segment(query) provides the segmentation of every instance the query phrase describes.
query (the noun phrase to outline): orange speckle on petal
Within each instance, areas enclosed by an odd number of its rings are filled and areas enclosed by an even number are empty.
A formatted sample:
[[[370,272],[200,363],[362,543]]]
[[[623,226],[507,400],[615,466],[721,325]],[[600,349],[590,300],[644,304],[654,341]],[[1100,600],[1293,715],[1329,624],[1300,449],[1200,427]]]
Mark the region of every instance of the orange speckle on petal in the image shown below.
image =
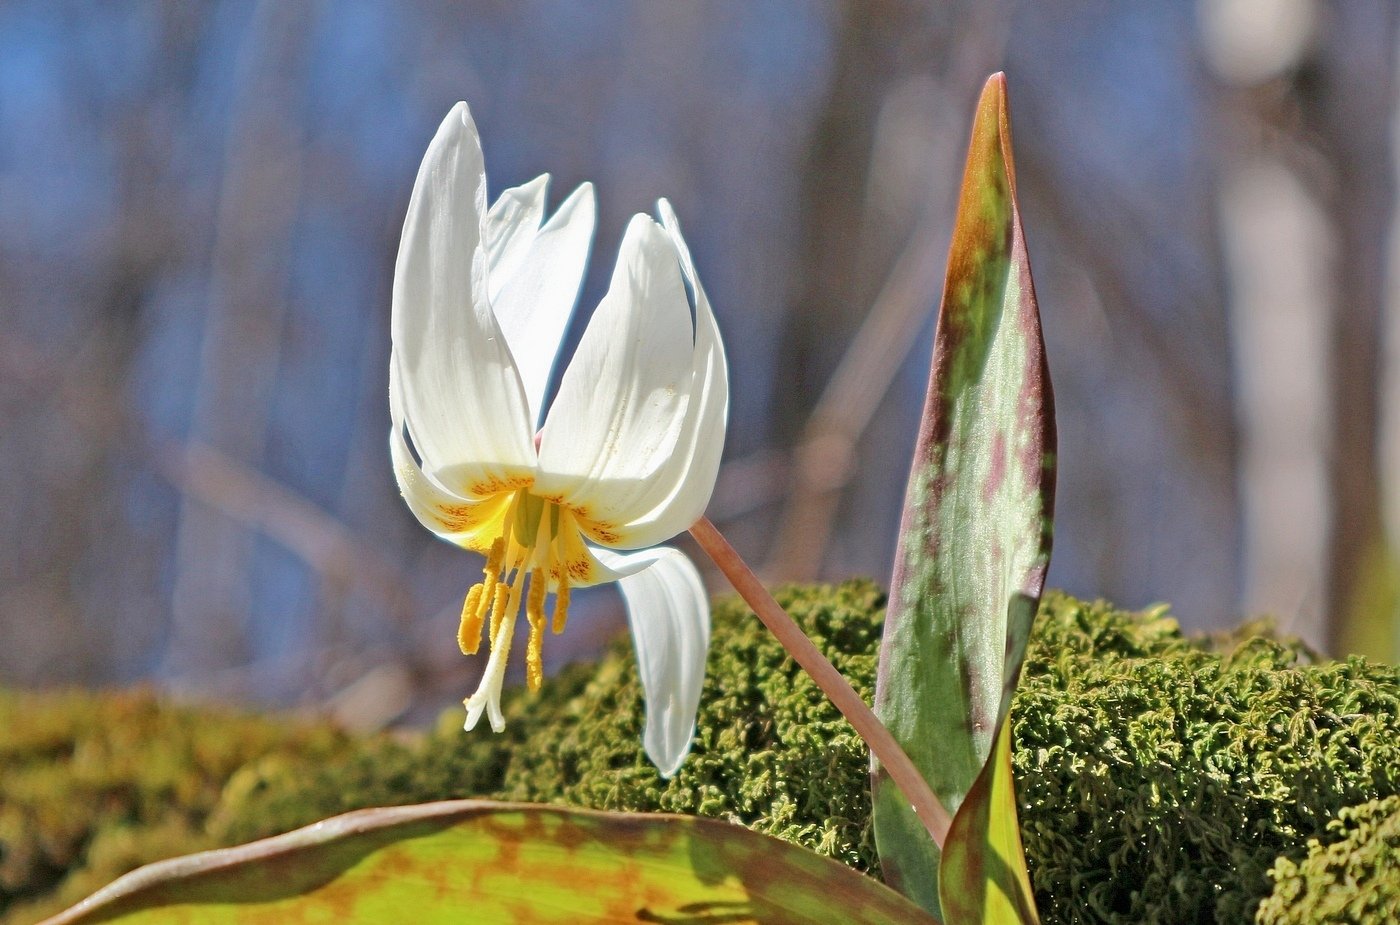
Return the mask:
[[[620,540],[620,536],[615,525],[611,522],[594,519],[588,516],[586,507],[580,506],[573,506],[568,509],[576,521],[578,529],[595,541],[604,545],[614,545]]]
[[[518,475],[516,476],[489,476],[469,485],[468,489],[471,494],[479,496],[487,496],[527,488],[534,484],[534,478],[530,475]]]

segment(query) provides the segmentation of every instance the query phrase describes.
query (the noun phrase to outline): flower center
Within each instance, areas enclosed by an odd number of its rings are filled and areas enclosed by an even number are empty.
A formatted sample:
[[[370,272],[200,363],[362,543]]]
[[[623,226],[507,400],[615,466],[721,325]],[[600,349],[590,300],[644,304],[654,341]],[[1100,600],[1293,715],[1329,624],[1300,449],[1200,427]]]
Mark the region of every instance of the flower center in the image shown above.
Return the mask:
[[[543,679],[542,654],[546,594],[556,594],[551,630],[558,635],[566,624],[571,580],[586,580],[592,564],[582,555],[582,541],[575,513],[563,505],[531,494],[527,487],[514,490],[499,520],[487,527],[497,534],[491,542],[482,580],[471,588],[464,603],[457,639],[464,655],[476,654],[489,617],[490,658],[478,690],[464,702],[467,709],[466,729],[472,729],[485,710],[496,732],[505,727],[499,701],[508,656],[523,598],[529,629],[526,660],[527,685],[532,692],[538,690]]]

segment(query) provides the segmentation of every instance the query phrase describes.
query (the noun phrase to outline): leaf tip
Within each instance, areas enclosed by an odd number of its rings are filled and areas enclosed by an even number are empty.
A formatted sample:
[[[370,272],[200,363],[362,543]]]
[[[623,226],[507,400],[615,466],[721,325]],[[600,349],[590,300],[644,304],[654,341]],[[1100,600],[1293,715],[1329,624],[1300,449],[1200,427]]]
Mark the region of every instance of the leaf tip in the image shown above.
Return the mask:
[[[1007,91],[1007,81],[1005,72],[999,71],[989,76],[986,81],[979,99],[978,111],[989,109],[1000,114],[1005,110]]]

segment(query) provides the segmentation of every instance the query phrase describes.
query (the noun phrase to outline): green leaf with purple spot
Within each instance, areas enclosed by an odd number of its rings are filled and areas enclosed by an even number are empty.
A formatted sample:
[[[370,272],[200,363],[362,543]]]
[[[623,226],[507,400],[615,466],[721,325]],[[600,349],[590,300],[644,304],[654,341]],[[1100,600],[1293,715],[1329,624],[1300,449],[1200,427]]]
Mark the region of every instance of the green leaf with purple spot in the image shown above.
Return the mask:
[[[411,922],[415,925],[522,923],[781,923],[821,925],[855,922],[902,925],[934,922],[923,911],[892,890],[828,858],[726,822],[696,817],[609,813],[535,805],[464,800],[357,811],[270,839],[157,863],[130,873],[44,925],[234,925]]]
[[[1055,451],[1053,400],[1015,188],[1004,76],[990,78],[977,107],[952,242],[934,349],[931,379],[906,497],[877,677],[876,710],[949,810],[956,812],[981,774],[1001,731],[1019,675],[1050,555]],[[886,881],[937,913],[939,852],[892,782],[877,768],[873,784],[875,836]],[[1015,809],[1014,799],[991,801],[992,825],[1002,825]],[[983,838],[954,817],[961,838]],[[1018,857],[1012,877],[1025,881],[1024,860]],[[962,869],[994,870],[971,863]]]

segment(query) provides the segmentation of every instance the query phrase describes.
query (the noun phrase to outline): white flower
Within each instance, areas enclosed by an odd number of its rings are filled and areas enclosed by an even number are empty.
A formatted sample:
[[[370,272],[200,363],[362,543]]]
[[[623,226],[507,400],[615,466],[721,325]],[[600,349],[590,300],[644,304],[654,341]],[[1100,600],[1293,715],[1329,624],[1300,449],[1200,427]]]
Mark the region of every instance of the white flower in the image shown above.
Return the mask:
[[[709,606],[698,572],[683,554],[672,548],[643,549],[685,530],[701,516],[713,491],[729,405],[726,362],[715,320],[669,204],[658,202],[660,223],[637,214],[626,229],[609,290],[595,311],[538,433],[547,383],[579,289],[593,232],[595,207],[591,185],[583,184],[545,221],[546,176],[505,192],[488,211],[480,139],[465,103],[458,103],[443,122],[424,157],[409,205],[394,278],[390,374],[391,450],[401,493],[420,522],[440,537],[487,556],[484,580],[468,592],[458,638],[464,654],[475,653],[485,625],[492,651],[480,687],[465,703],[469,730],[485,711],[497,732],[505,725],[499,705],[505,666],[522,603],[528,624],[527,679],[532,690],[540,685],[546,594],[555,594],[552,631],[564,628],[570,588],[617,580],[627,605],[647,706],[644,748],[664,775],[674,774],[690,746],[709,636]]]

